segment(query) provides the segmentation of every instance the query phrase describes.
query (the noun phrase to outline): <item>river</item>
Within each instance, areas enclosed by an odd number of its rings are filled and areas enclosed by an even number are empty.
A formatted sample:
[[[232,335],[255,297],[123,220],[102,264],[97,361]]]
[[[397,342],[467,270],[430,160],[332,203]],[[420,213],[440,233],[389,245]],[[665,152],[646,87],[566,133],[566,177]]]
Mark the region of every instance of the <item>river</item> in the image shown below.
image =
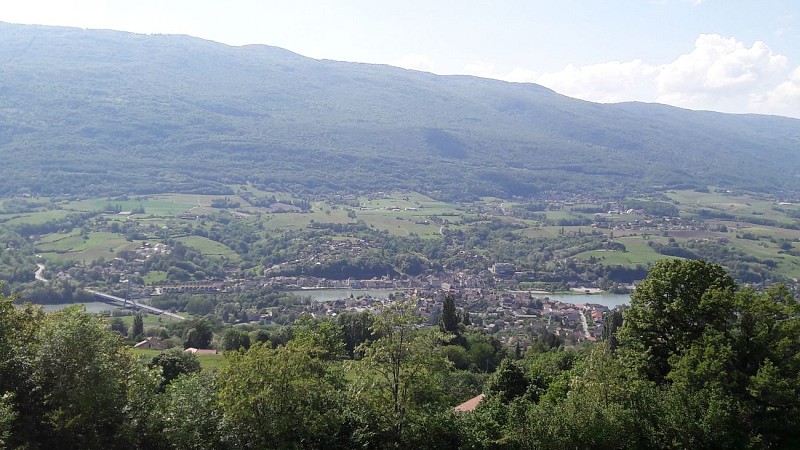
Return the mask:
[[[351,294],[355,297],[364,296],[368,295],[375,298],[387,298],[390,293],[395,293],[401,291],[400,289],[307,289],[289,291],[293,294],[303,297],[309,297],[317,301],[326,302],[349,298]],[[620,305],[629,304],[630,300],[630,294],[609,294],[604,293],[600,294],[583,295],[581,294],[534,294],[535,297],[541,298],[546,297],[550,299],[565,303],[582,304],[589,303],[602,305],[611,308]]]
[[[111,311],[117,309],[117,307],[113,305],[107,303],[99,302],[91,302],[87,303],[53,304],[48,304],[40,305],[45,312],[51,312],[63,309],[69,306],[82,304],[86,307],[86,311],[90,313],[98,313],[104,311]]]

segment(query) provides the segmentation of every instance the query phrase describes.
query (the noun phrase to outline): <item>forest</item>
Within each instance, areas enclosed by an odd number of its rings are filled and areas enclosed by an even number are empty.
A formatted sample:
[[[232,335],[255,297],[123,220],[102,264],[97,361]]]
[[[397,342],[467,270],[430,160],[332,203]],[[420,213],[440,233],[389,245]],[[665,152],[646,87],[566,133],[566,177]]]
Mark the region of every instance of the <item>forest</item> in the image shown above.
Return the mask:
[[[305,319],[262,341],[230,337],[223,368],[202,370],[194,354],[172,349],[145,360],[130,351],[105,318],[86,313],[78,306],[46,314],[33,305],[14,306],[14,298],[3,297],[0,310],[0,444],[10,448],[412,448],[794,448],[799,444],[800,306],[781,285],[759,292],[737,285],[722,267],[701,261],[667,259],[657,263],[632,295],[630,309],[611,311],[604,319],[603,341],[569,348],[556,340],[544,339],[524,353],[496,351],[488,371],[472,364],[456,368],[456,355],[472,354],[479,339],[453,300],[447,301],[438,326],[420,327],[412,305],[398,301],[373,314],[341,321]],[[456,412],[454,406],[482,391],[484,397],[472,411]],[[199,336],[197,328],[189,328],[185,336]]]
[[[259,188],[312,195],[390,190],[417,191],[441,200],[471,200],[483,196],[534,198],[550,192],[591,193],[612,197],[657,192],[667,188],[704,188],[709,185],[760,192],[797,192],[800,163],[796,150],[800,127],[799,120],[772,116],[718,114],[643,103],[599,104],[568,98],[538,85],[459,76],[441,76],[391,67],[310,59],[273,46],[232,47],[186,36],[148,36],[112,31],[17,25],[0,23],[0,60],[4,61],[0,90],[0,149],[4,157],[3,173],[16,175],[0,177],[0,197],[22,194],[110,196],[172,192],[225,196],[233,194],[231,185],[250,183]]]

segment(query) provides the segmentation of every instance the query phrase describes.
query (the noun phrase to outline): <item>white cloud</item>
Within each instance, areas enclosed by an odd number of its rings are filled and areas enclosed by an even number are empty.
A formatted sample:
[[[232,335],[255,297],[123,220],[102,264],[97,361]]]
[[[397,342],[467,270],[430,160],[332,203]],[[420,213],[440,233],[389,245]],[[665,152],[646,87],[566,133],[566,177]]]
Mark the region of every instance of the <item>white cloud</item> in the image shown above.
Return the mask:
[[[751,96],[750,109],[757,112],[790,116],[800,118],[800,65],[790,75],[787,80],[781,83],[773,89],[764,94],[755,94]]]
[[[463,71],[465,74],[470,75],[487,78],[502,78],[497,76],[493,64],[481,61],[477,61],[464,66]]]
[[[800,67],[787,79],[787,58],[772,51],[766,43],[758,40],[749,46],[734,38],[711,34],[703,34],[698,37],[692,50],[665,64],[653,65],[638,59],[627,61],[615,61],[581,66],[569,65],[557,72],[539,73],[534,70],[518,67],[507,73],[497,73],[489,62],[476,63],[465,69],[469,74],[515,82],[531,82],[541,84],[563,94],[590,101],[605,102],[637,101],[656,102],[694,109],[706,109],[737,113],[754,112],[788,115],[800,117]]]
[[[559,92],[589,100],[601,102],[616,102],[640,99],[644,97],[652,97],[654,93],[654,84],[652,80],[658,69],[638,60],[623,62],[615,61],[578,67],[569,65],[560,72],[541,75],[535,81]]]
[[[423,71],[429,72],[433,72],[434,64],[432,60],[425,54],[408,54],[395,61],[389,63],[390,65],[407,69]]]
[[[671,63],[661,66],[656,78],[658,93],[657,101],[689,107],[703,107],[698,104],[726,97],[739,96],[743,99],[755,88],[762,84],[764,77],[784,68],[786,64],[786,57],[774,54],[764,42],[757,41],[749,48],[733,38],[725,38],[715,34],[699,35],[695,43],[695,48],[689,53],[681,55]]]

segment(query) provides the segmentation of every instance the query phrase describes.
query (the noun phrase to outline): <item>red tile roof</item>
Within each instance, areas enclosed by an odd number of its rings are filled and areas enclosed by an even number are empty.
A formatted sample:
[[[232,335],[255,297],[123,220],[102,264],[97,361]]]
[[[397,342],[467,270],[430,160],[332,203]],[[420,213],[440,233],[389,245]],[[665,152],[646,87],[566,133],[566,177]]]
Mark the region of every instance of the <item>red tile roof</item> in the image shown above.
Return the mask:
[[[484,398],[484,394],[481,394],[461,404],[458,405],[453,409],[457,412],[469,412],[473,411],[482,400]]]

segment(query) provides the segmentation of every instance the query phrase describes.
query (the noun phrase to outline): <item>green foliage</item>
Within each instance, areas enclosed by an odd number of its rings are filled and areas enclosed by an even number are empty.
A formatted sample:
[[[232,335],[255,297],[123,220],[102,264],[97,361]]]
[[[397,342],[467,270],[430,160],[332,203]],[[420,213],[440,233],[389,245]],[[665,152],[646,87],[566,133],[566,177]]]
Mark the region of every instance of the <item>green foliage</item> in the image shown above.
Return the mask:
[[[735,287],[733,279],[719,266],[700,261],[674,260],[661,260],[652,267],[646,280],[639,285],[631,296],[631,306],[625,315],[625,323],[617,334],[621,346],[630,350],[629,355],[640,365],[640,369],[651,379],[661,381],[669,371],[669,358],[681,354],[709,328],[720,330],[726,327],[732,317],[732,292]]]
[[[193,297],[186,303],[186,311],[191,314],[202,316],[212,313],[214,310],[214,301],[209,298],[197,297]]]
[[[84,312],[81,307],[70,307],[47,316],[36,336],[37,341],[33,358],[34,369],[32,375],[41,394],[42,405],[45,409],[39,423],[42,441],[64,448],[108,448],[130,439],[127,413],[129,382],[135,382],[130,373],[137,371],[136,360],[127,352],[118,336],[110,333],[105,323],[98,317]]]
[[[135,339],[139,339],[143,335],[144,331],[144,327],[143,318],[141,313],[136,313],[133,320],[130,333],[129,334]]]
[[[160,402],[158,414],[163,426],[163,435],[173,449],[215,449],[223,447],[219,429],[222,414],[217,403],[217,388],[214,376],[207,373],[195,373],[178,377],[168,386],[164,395],[164,401]]]
[[[257,343],[245,352],[232,354],[230,364],[221,370],[217,379],[219,407],[223,415],[224,439],[230,446],[249,448],[297,448],[301,447],[318,448],[327,447],[334,443],[343,419],[343,373],[324,361],[312,356],[317,350],[291,341],[288,345],[273,349]],[[301,423],[303,432],[297,432]]]
[[[616,335],[617,331],[623,324],[623,313],[618,309],[614,309],[614,310],[607,312],[603,315],[603,319],[602,340],[608,343],[609,349],[612,353],[615,351],[618,345],[618,340]]]
[[[125,325],[124,321],[118,317],[114,317],[111,321],[109,326],[110,330],[118,333],[122,336],[127,336],[128,332],[128,328]]]
[[[413,441],[416,435],[415,431],[424,424],[430,412],[440,410],[446,406],[443,385],[445,379],[443,375],[449,370],[449,363],[441,350],[441,343],[447,336],[431,330],[417,330],[419,318],[414,315],[415,310],[413,302],[396,302],[383,308],[375,317],[372,331],[380,338],[361,344],[358,350],[363,353],[363,357],[351,366],[358,376],[349,389],[354,405],[356,441],[381,442],[384,447],[405,447]]]
[[[453,295],[448,293],[445,297],[443,302],[442,311],[439,322],[440,329],[443,333],[458,334],[460,333],[459,324],[461,320],[455,306],[455,299]]]
[[[351,357],[356,357],[356,348],[363,343],[369,340],[373,339],[372,330],[374,319],[373,315],[366,311],[361,313],[346,313],[340,314],[337,318],[337,323],[341,328],[345,349]]]
[[[160,353],[152,358],[149,364],[150,367],[154,367],[160,368],[162,380],[161,385],[162,389],[176,379],[181,375],[187,375],[199,372],[201,368],[199,360],[195,354],[178,349],[168,349]]]
[[[0,449],[6,449],[9,442],[12,426],[16,419],[17,415],[13,408],[12,400],[13,396],[11,393],[4,393],[0,398]]]
[[[528,197],[545,190],[622,193],[651,190],[653,185],[699,187],[713,184],[740,188],[797,190],[793,177],[774,177],[775,173],[794,173],[800,165],[795,151],[796,120],[774,117],[721,115],[646,104],[597,105],[561,96],[543,87],[472,78],[442,77],[384,66],[370,66],[309,59],[283,50],[263,46],[235,47],[178,36],[142,36],[117,32],[3,25],[0,32],[5,37],[0,59],[7,62],[0,108],[19,112],[5,118],[0,140],[6,155],[5,168],[22,176],[4,177],[0,192],[79,193],[176,192],[233,195],[230,184],[250,182],[259,187],[314,193],[410,189],[450,198],[471,198],[483,195]]]
[[[628,372],[602,348],[598,346],[588,358],[586,362],[574,375],[569,387],[569,393],[565,397],[545,396],[540,404],[527,403],[521,399],[511,405],[509,413],[508,439],[517,446],[529,448],[651,448],[657,446],[648,440],[653,407],[652,402],[656,398],[657,390],[646,382],[637,380],[635,374]]]
[[[342,337],[342,328],[331,320],[314,320],[308,316],[304,316],[295,323],[293,341],[310,349],[319,352],[314,355],[324,360],[330,361],[342,359],[345,355],[345,346]]]
[[[210,323],[204,319],[193,321],[186,330],[184,348],[192,348],[205,349],[210,348],[212,337],[213,339],[213,330]]]
[[[620,345],[615,353],[605,342],[573,348],[556,345],[533,346],[518,362],[504,357],[507,353],[494,337],[468,330],[461,345],[442,345],[453,339],[435,327],[422,327],[414,302],[393,301],[369,319],[357,314],[338,321],[301,318],[296,325],[254,334],[256,345],[227,354],[228,365],[215,371],[201,371],[193,355],[176,350],[160,353],[147,366],[127,350],[108,322],[75,306],[47,315],[29,305],[16,308],[11,297],[0,296],[0,445],[16,448],[625,448],[790,448],[800,441],[800,307],[786,288],[779,286],[760,292],[735,286],[721,267],[698,261],[660,262],[638,289],[619,329]],[[477,394],[482,386],[485,396],[473,413],[453,413],[453,406]],[[171,324],[173,331],[212,332],[210,321]],[[476,369],[477,361],[496,361],[499,366],[491,375],[454,369],[454,365]],[[355,359],[344,363],[348,334],[356,342]],[[607,328],[618,327],[618,318],[612,318]],[[362,327],[370,321],[369,336]]]
[[[530,383],[522,368],[509,358],[505,358],[497,369],[488,379],[484,388],[487,397],[498,397],[502,403],[508,403],[526,393]]]
[[[222,343],[222,351],[232,351],[247,350],[251,344],[249,333],[245,331],[234,328],[228,328],[223,332]]]

